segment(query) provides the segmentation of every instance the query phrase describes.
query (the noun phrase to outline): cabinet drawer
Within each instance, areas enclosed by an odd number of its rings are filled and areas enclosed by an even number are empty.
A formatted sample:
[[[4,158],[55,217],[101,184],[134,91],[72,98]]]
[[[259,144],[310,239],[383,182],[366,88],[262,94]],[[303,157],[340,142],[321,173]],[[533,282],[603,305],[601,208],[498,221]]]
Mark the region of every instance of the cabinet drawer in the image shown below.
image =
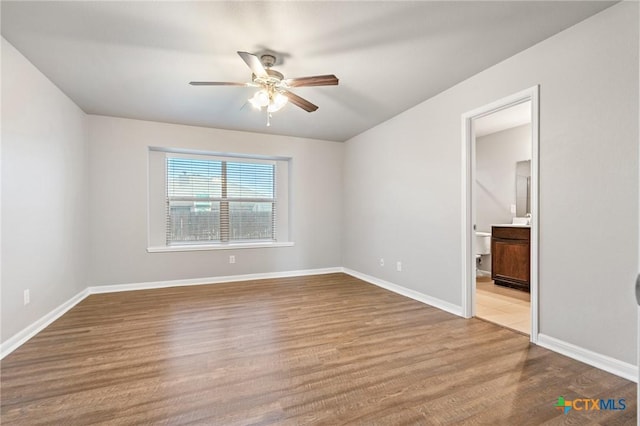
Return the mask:
[[[492,226],[492,237],[494,238],[514,240],[523,240],[528,241],[530,238],[530,228],[526,227],[506,227]]]

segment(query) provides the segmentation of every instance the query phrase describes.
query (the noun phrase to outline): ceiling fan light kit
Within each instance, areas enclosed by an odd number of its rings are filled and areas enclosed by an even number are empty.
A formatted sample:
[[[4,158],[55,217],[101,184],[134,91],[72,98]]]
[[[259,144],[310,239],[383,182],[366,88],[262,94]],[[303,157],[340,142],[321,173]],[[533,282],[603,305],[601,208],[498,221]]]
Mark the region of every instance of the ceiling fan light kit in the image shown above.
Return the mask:
[[[288,98],[280,93],[276,93],[270,100],[267,110],[269,112],[276,112],[283,108],[287,103],[288,102]]]
[[[247,52],[238,51],[239,56],[243,59],[252,71],[251,83],[219,82],[201,82],[193,81],[188,84],[195,86],[243,86],[258,87],[259,89],[248,101],[254,108],[261,110],[266,107],[267,115],[267,126],[270,126],[271,113],[279,111],[289,102],[309,112],[315,111],[319,107],[287,90],[292,87],[306,87],[317,86],[338,85],[339,81],[335,75],[326,75],[285,79],[283,74],[270,68],[277,62],[277,58],[270,54],[263,54],[260,58]]]

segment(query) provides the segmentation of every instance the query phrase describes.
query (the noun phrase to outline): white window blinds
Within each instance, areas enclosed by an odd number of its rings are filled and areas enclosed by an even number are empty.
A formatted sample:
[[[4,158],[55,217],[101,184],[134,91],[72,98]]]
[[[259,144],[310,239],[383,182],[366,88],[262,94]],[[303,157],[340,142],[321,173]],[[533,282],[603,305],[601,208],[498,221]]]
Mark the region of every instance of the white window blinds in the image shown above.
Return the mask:
[[[199,158],[169,155],[166,159],[166,245],[205,243],[216,243],[250,241],[276,241],[276,163],[242,158],[219,159],[207,157]]]

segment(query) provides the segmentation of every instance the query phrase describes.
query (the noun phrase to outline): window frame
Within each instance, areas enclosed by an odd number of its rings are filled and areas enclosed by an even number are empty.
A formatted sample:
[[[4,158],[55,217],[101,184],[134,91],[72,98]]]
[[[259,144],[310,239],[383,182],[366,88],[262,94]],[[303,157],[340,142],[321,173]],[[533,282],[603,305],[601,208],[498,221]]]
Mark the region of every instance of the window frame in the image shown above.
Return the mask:
[[[158,147],[149,147],[148,160],[148,240],[147,251],[151,253],[156,252],[191,251],[278,247],[287,247],[295,245],[291,238],[290,214],[291,206],[290,200],[291,182],[291,158],[270,156],[225,153],[189,150]],[[176,242],[169,244],[167,238],[169,196],[167,190],[167,157],[178,157],[227,162],[274,164],[274,196],[273,200],[276,208],[273,239],[243,239],[223,241],[221,236],[221,241],[209,240],[201,242],[195,241]],[[226,202],[242,202],[255,200],[234,197],[230,198],[225,197]],[[160,204],[160,194],[162,194],[162,202],[163,208],[159,212]],[[163,235],[160,239],[161,228]]]

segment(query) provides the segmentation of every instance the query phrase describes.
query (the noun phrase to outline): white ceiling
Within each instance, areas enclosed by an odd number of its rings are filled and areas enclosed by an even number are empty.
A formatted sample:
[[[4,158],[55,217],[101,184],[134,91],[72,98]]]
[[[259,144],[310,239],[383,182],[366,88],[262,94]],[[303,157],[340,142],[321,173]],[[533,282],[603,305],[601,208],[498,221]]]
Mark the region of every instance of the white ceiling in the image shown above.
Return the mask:
[[[8,40],[87,113],[267,133],[343,141],[390,118],[469,77],[606,8],[615,2],[585,1],[449,1],[257,2],[208,2],[86,1],[62,2],[1,1],[1,34]],[[186,84],[193,80],[248,82],[252,74],[235,51],[257,52],[265,48],[284,53],[284,63],[274,67],[289,78],[332,73],[340,78],[339,86],[299,88],[292,91],[321,107],[311,114],[291,105],[273,115],[272,127],[266,127],[266,117],[245,104],[254,89],[242,87],[194,87]]]
[[[478,118],[473,121],[475,137],[480,137],[508,129],[526,124],[531,122],[531,102],[527,101],[495,112]]]

